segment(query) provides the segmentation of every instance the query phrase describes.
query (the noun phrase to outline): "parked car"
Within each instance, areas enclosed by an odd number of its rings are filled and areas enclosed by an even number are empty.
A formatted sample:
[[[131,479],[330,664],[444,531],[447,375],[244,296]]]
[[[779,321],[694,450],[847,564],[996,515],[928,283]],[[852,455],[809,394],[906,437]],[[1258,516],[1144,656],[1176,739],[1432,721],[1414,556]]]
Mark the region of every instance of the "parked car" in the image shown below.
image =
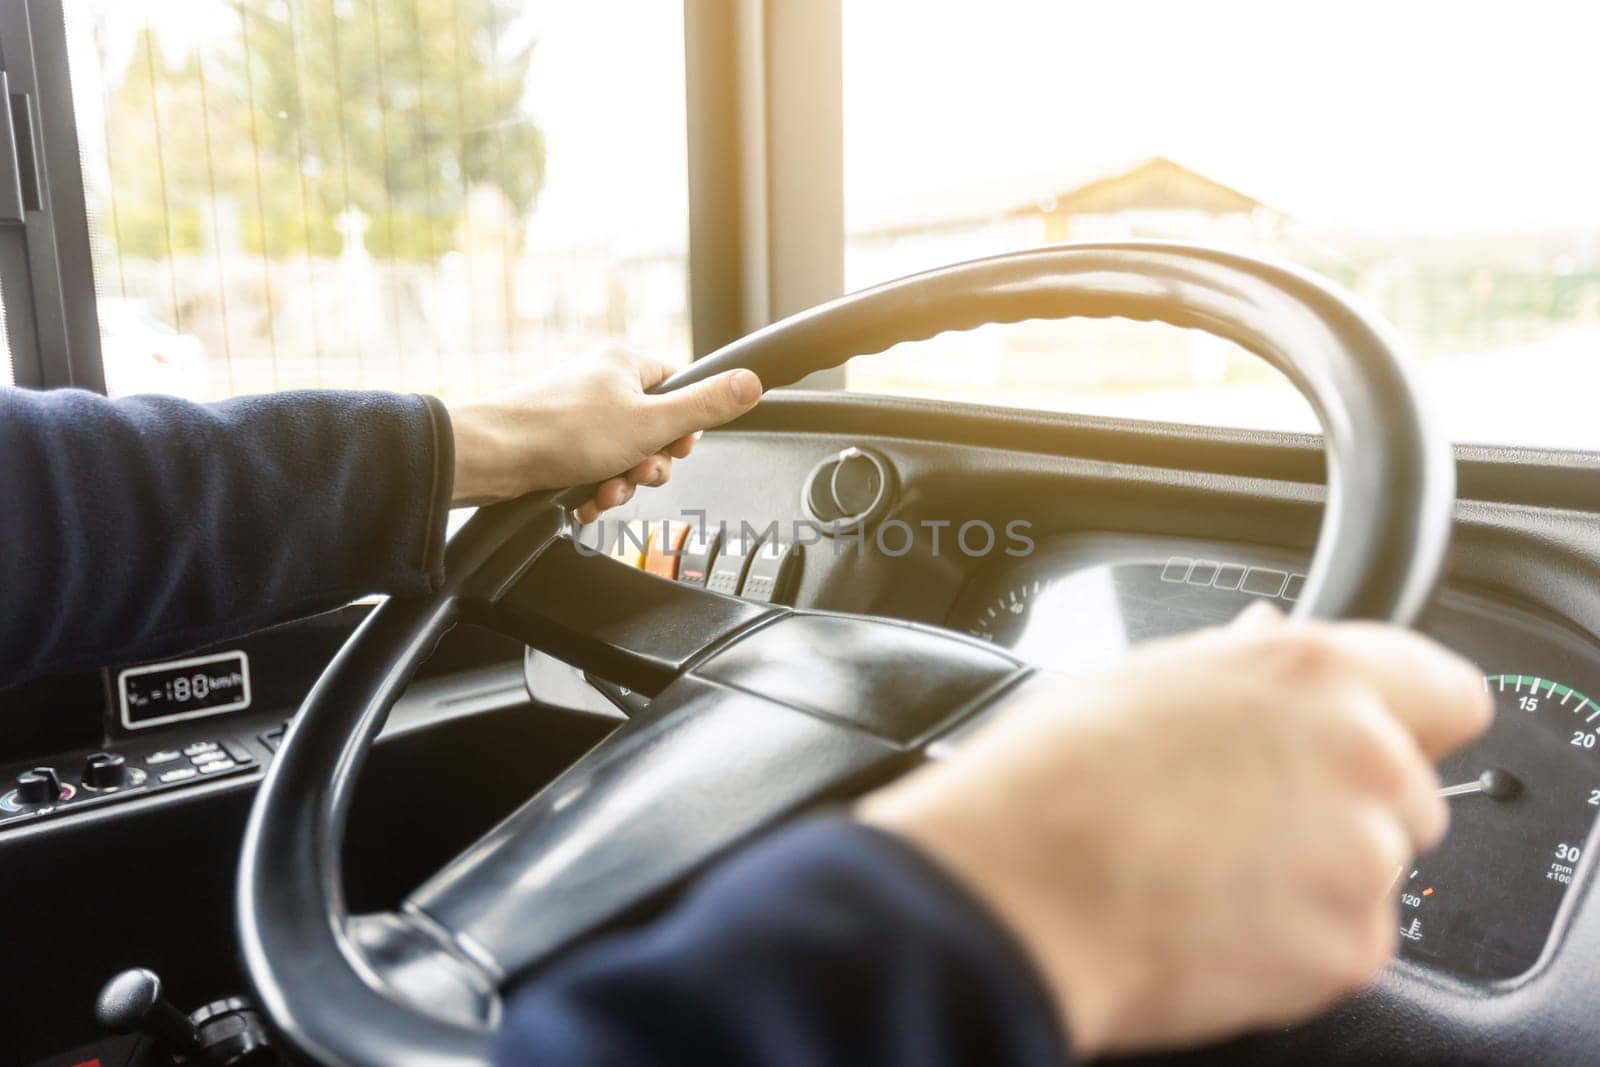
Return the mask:
[[[103,296],[98,303],[103,361],[108,394],[116,396],[146,393],[168,394],[198,400],[209,398],[210,378],[205,346],[199,338],[181,331],[157,314],[146,299]]]

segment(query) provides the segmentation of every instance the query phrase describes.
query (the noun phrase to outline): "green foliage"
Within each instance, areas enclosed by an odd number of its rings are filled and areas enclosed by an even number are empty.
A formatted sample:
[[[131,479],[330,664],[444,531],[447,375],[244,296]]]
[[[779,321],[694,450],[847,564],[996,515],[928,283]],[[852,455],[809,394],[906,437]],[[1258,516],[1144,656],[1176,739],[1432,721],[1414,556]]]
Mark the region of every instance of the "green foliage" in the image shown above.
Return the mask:
[[[237,225],[245,249],[277,256],[336,253],[343,244],[335,221],[350,207],[368,218],[367,247],[377,256],[431,261],[459,243],[469,188],[497,187],[519,219],[533,206],[544,176],[544,138],[521,106],[533,46],[508,41],[515,8],[505,0],[248,0],[229,5],[238,27],[232,40],[170,70],[150,30],[141,33],[125,76],[106,105],[118,240],[125,255],[153,255],[198,250],[212,224],[212,190],[222,226]]]

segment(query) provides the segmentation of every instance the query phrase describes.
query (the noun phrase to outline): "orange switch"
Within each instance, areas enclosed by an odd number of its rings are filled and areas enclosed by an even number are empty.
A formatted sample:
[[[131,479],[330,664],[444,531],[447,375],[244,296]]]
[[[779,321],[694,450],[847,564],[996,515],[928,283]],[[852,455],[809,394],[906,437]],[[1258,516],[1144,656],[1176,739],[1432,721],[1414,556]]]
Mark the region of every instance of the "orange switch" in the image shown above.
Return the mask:
[[[649,526],[642,520],[601,520],[613,523],[615,528],[614,539],[611,543],[609,553],[613,558],[629,566],[638,568],[644,566],[648,544]]]
[[[660,520],[651,524],[648,546],[643,567],[647,572],[670,579],[677,578],[682,549],[692,524],[682,521]]]

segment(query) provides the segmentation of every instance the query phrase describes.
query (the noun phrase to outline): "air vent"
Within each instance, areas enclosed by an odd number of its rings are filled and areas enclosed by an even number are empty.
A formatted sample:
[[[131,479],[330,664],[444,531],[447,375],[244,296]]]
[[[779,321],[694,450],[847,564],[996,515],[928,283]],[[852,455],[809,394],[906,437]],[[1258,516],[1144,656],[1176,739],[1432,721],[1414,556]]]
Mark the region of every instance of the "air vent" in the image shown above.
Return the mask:
[[[887,512],[894,493],[894,471],[887,459],[871,450],[849,447],[822,461],[808,474],[802,495],[802,503],[807,515],[822,525],[823,531],[829,534],[848,533],[871,525]]]

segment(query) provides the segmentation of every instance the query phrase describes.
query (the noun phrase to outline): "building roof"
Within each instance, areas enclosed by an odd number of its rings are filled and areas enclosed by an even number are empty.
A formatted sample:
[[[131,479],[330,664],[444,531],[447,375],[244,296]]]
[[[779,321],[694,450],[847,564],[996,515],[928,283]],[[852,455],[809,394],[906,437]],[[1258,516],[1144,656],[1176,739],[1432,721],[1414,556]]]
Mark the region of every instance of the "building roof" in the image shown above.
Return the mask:
[[[1070,178],[1060,174],[1000,179],[984,186],[909,192],[892,203],[879,205],[852,205],[848,211],[850,235],[854,237],[893,237],[961,229],[1005,219],[1044,215],[1107,214],[1130,210],[1190,210],[1218,214],[1244,214],[1271,209],[1253,197],[1162,156],[1154,156],[1108,174]]]
[[[1185,210],[1219,214],[1249,213],[1266,208],[1261,202],[1233,188],[1181,165],[1166,157],[1156,156],[1125,170],[1057,193],[1042,202],[1015,209],[1013,213],[1026,214],[1037,212],[1060,215],[1109,214],[1131,210]]]

